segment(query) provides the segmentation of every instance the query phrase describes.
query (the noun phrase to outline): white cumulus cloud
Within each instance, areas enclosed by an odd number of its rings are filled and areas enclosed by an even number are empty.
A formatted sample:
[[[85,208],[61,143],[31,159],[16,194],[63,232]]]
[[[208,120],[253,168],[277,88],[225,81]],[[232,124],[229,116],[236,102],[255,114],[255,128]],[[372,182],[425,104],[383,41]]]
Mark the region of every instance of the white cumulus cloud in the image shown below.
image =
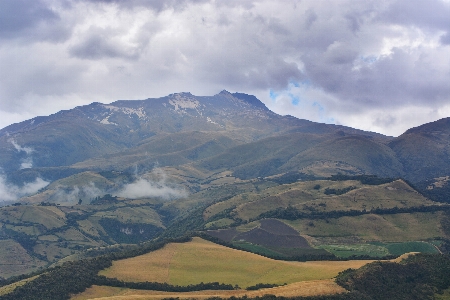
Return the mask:
[[[186,197],[188,193],[183,187],[168,183],[167,176],[164,172],[159,169],[154,169],[149,176],[145,176],[138,177],[136,181],[132,183],[124,185],[120,191],[116,193],[117,196],[132,199],[148,198],[153,197],[157,197],[168,200],[173,199]]]

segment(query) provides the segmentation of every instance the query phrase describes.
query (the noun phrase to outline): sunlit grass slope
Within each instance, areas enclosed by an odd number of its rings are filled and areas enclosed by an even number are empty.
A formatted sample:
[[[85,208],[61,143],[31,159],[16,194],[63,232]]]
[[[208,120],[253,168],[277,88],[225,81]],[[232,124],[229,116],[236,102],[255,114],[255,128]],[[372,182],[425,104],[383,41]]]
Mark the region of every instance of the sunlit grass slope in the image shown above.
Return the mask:
[[[260,283],[280,284],[333,278],[339,272],[348,268],[358,268],[369,261],[355,261],[333,262],[327,261],[319,262],[295,262],[277,261],[253,254],[221,246],[195,237],[191,242],[180,244],[168,244],[163,249],[140,256],[114,262],[112,267],[99,273],[108,277],[115,277],[122,280],[139,282],[146,281],[166,282],[175,285],[186,285],[204,282],[217,282],[238,285],[243,288]]]
[[[328,295],[347,292],[346,290],[336,284],[334,280],[330,279],[320,280],[298,282],[278,287],[267,289],[262,289],[254,291],[238,290],[211,290],[191,292],[181,293],[139,290],[102,286],[92,286],[82,293],[74,296],[70,300],[91,300],[95,299],[110,300],[135,300],[166,299],[170,298],[191,299],[206,299],[214,297],[226,298],[235,297],[242,297],[245,295],[251,298],[268,294],[285,297],[306,296]]]

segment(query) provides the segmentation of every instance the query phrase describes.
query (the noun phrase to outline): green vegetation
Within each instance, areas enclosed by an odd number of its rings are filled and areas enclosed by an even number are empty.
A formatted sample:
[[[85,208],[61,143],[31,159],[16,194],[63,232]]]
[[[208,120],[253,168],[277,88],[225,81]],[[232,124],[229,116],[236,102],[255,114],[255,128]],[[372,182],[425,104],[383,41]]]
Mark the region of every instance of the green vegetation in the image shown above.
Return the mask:
[[[392,255],[402,255],[402,254],[411,252],[432,253],[430,254],[438,253],[438,251],[435,246],[429,243],[423,242],[405,242],[403,243],[390,243],[386,244],[386,247]]]
[[[386,247],[379,246],[368,244],[352,244],[348,245],[322,245],[318,248],[324,249],[332,253],[338,257],[346,258],[354,256],[366,256],[376,258],[381,258],[386,257],[392,254],[388,250]],[[399,256],[404,253],[400,253]]]
[[[450,272],[450,256],[446,255],[439,255],[419,254],[410,256],[401,262],[401,264],[389,262],[375,262],[367,265],[357,270],[349,269],[339,274],[336,280],[338,284],[351,291],[357,291],[375,300],[394,299],[433,299],[435,292],[439,293],[450,287],[450,279],[448,275]]]
[[[264,288],[271,288],[276,287],[281,285],[274,284],[270,284],[258,283],[260,284],[255,284],[257,285],[247,287],[246,290],[256,290]]]
[[[373,243],[361,244],[346,244],[320,245],[318,248],[324,249],[339,257],[345,258],[353,256],[361,256],[378,257],[380,258],[390,256],[396,257],[411,252],[417,252],[435,254],[439,253],[435,246],[430,243],[424,242],[415,242],[391,243],[371,242]]]
[[[262,246],[245,242],[232,242],[231,246],[237,249],[243,250],[264,256],[272,258],[276,257],[279,258],[283,258],[285,259],[289,256],[284,254],[277,251],[272,250]]]
[[[356,189],[356,187],[350,186],[342,189],[327,188],[324,190],[324,194],[327,195],[333,195],[331,194],[338,195],[342,195],[354,189]]]

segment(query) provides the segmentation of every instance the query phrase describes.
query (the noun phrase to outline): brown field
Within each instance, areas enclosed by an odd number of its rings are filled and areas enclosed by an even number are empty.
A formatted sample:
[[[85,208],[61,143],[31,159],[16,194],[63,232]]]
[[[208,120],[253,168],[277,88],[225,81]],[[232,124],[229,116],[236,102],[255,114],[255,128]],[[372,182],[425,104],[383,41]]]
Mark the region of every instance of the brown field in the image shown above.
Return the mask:
[[[244,232],[238,232],[235,228],[231,228],[219,230],[213,230],[207,231],[208,234],[228,242],[233,241],[244,241],[269,247],[288,247],[307,248],[311,248],[306,239],[300,235],[294,228],[276,219],[264,219],[259,221],[259,226],[256,226],[248,231]]]
[[[180,293],[170,292],[148,291],[127,289],[102,286],[94,286],[89,288],[83,293],[73,296],[71,300],[105,299],[112,300],[140,300],[155,299],[174,298],[178,297],[181,299],[205,299],[213,297],[229,298],[233,296],[238,297],[242,297],[246,295],[250,297],[262,296],[266,294],[270,294],[287,297],[302,296],[327,295],[347,292],[343,288],[339,286],[330,278],[325,280],[319,280],[298,282],[283,286],[267,289],[263,289],[255,291],[238,290],[224,291],[203,291]]]
[[[278,261],[250,253],[221,246],[195,237],[192,242],[180,244],[168,244],[164,248],[141,256],[113,262],[113,266],[100,272],[101,275],[120,279],[126,281],[140,282],[144,281],[165,282],[175,285],[183,285],[196,284],[202,282],[216,282],[237,285],[243,288],[259,283],[288,284],[305,281],[330,279],[336,276],[339,272],[348,268],[358,268],[370,261],[322,261],[296,262]]]
[[[277,247],[300,248],[311,248],[306,239],[300,235],[294,228],[276,219],[264,219],[260,221],[260,226],[249,231],[238,234],[234,238],[235,241],[239,241],[243,240],[255,244],[262,245],[268,247]]]
[[[264,219],[260,221],[260,228],[271,233],[273,233],[279,235],[299,235],[299,234],[295,229],[279,220],[275,219]]]

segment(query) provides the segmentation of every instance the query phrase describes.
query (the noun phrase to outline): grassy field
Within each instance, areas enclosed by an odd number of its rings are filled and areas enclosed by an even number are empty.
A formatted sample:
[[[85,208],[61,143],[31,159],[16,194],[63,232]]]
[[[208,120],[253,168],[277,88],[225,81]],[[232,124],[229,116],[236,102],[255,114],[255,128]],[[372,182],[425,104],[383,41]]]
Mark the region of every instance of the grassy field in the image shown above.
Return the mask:
[[[218,227],[223,227],[228,226],[234,223],[234,220],[228,218],[224,218],[216,221],[211,222],[206,224],[205,227],[207,229],[213,227],[211,226]]]
[[[14,207],[5,207],[0,210],[0,219],[4,222],[8,221],[12,223],[22,222],[39,224],[43,226],[48,229],[60,227],[64,225],[66,219],[64,214],[59,208],[52,206],[18,206]]]
[[[280,284],[314,280],[331,279],[341,271],[348,268],[357,268],[369,262],[367,261],[356,261],[334,262],[327,261],[307,262],[295,262],[277,261],[250,253],[224,247],[195,237],[192,242],[180,244],[168,244],[163,249],[140,256],[132,258],[114,262],[112,267],[100,272],[101,275],[118,278],[127,281],[148,281],[167,282],[174,285],[186,285],[204,282],[212,282],[216,281],[234,285],[238,285],[242,288],[260,283],[267,283]]]
[[[386,247],[368,244],[356,244],[354,245],[323,245],[319,248],[324,249],[332,253],[338,257],[343,257],[345,258],[354,255],[368,255],[372,257],[382,257],[386,256],[390,254]],[[405,252],[401,253],[402,254]]]
[[[279,195],[289,191],[294,186],[298,186],[298,189],[305,189],[305,184],[309,189],[313,189],[310,182],[301,183],[297,183],[292,185],[281,185],[271,186],[275,184],[270,182],[260,187],[256,190],[256,188],[250,189],[245,192],[235,196],[225,201],[219,202],[212,205],[205,209],[204,214],[204,219],[206,220],[212,216],[224,210],[234,206],[238,206],[243,205],[247,203],[256,202],[263,200],[268,197],[273,196]]]
[[[419,242],[415,241],[417,242],[394,243],[392,243],[386,244],[386,247],[392,255],[400,255],[404,253],[413,252],[431,253],[433,254],[438,253],[438,250],[432,244],[425,242]]]
[[[439,237],[446,237],[440,228],[440,221],[443,213],[437,212],[435,213],[418,213],[387,215],[378,215],[370,214],[353,217],[332,218],[325,220],[306,220],[284,221],[288,224],[296,229],[302,234],[306,234],[313,237],[346,237],[355,236],[367,241],[398,242],[402,242],[432,239]]]
[[[29,255],[25,249],[18,243],[12,240],[0,240],[0,265],[1,275],[5,277],[13,276],[22,274],[22,273],[34,271],[39,267],[45,266],[45,262],[42,261]]]
[[[160,217],[156,211],[150,207],[124,207],[113,210],[109,211],[102,211],[94,214],[92,218],[113,218],[123,223],[143,223],[152,224],[159,227],[164,227],[160,218]]]
[[[343,288],[339,286],[330,278],[325,280],[319,280],[298,282],[278,287],[267,289],[263,289],[255,291],[236,290],[224,291],[203,291],[184,293],[149,291],[127,289],[102,286],[92,286],[82,293],[74,296],[70,299],[72,300],[104,299],[113,300],[137,300],[174,298],[187,299],[206,299],[214,297],[228,298],[233,296],[236,297],[242,297],[246,295],[250,297],[262,296],[266,294],[270,294],[287,297],[304,296],[327,295],[346,292]]]

